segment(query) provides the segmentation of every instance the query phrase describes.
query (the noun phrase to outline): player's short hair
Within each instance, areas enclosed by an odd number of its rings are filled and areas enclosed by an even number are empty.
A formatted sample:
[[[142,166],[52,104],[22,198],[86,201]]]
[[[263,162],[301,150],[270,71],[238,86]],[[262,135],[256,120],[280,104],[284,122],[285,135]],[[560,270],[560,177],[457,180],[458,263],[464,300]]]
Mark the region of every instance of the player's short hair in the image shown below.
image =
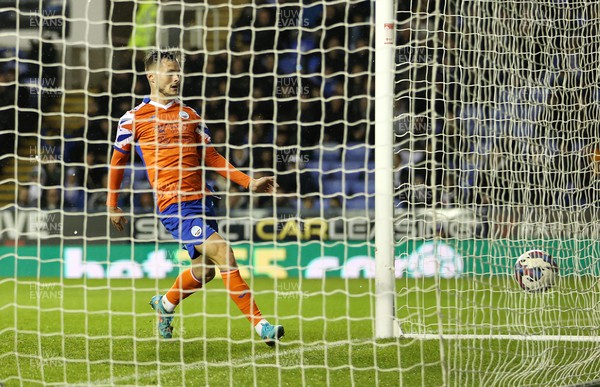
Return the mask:
[[[146,71],[155,65],[159,64],[164,59],[171,61],[175,61],[181,63],[183,58],[181,53],[176,50],[163,49],[161,50],[154,49],[146,52],[144,59],[144,66]]]

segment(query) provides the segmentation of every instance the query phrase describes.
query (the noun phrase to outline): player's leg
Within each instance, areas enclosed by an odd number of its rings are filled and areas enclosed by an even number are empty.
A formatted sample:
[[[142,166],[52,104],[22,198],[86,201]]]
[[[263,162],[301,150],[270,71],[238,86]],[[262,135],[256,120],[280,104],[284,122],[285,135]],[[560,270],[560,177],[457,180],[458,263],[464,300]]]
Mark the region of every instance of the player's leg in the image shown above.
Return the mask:
[[[215,271],[212,265],[206,265],[203,261],[203,257],[199,256],[197,258],[192,260],[192,267],[181,272],[170,289],[165,295],[163,301],[163,306],[167,312],[172,313],[179,303],[199,290],[207,283],[211,281],[215,275]]]
[[[209,235],[215,230],[209,225],[205,225],[203,219],[197,215],[202,213],[203,207],[193,202],[186,202],[168,209],[161,214],[166,215],[160,220],[165,227],[173,236],[176,240],[186,243],[184,247],[192,260],[192,267],[181,272],[168,292],[163,295],[156,295],[151,299],[150,304],[158,313],[159,320],[158,327],[161,337],[172,338],[172,323],[174,310],[181,301],[199,290],[215,276],[214,267],[210,261],[207,266],[204,259],[193,246],[204,241],[204,235]]]
[[[158,313],[159,319],[158,328],[162,337],[167,338],[171,338],[173,329],[171,324],[174,316],[174,310],[181,301],[201,289],[203,285],[207,283],[214,278],[215,274],[214,268],[210,265],[205,265],[202,261],[202,257],[192,260],[192,267],[181,272],[168,292],[164,295],[156,295],[151,299],[150,304]]]
[[[284,334],[284,328],[280,325],[271,325],[267,320],[263,318],[260,311],[255,302],[249,287],[245,280],[241,277],[233,251],[230,246],[219,234],[215,232],[201,245],[196,245],[196,250],[220,269],[223,281],[229,292],[231,298],[241,311],[253,325],[257,333],[265,340],[268,345],[274,345],[276,340],[280,339]]]

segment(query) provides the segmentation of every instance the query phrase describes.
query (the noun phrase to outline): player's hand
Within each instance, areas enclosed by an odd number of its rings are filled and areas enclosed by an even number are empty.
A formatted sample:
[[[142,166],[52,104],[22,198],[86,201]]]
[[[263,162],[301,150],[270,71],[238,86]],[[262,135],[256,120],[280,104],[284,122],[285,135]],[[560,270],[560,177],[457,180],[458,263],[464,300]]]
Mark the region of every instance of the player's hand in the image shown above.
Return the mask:
[[[110,215],[110,220],[113,226],[119,231],[123,231],[124,227],[124,225],[128,223],[128,220],[122,215],[123,211],[118,207],[108,207],[109,217]]]
[[[253,179],[251,180],[249,188],[251,192],[262,193],[274,193],[279,186],[275,181],[275,176],[269,176],[267,177],[262,177],[258,179]]]

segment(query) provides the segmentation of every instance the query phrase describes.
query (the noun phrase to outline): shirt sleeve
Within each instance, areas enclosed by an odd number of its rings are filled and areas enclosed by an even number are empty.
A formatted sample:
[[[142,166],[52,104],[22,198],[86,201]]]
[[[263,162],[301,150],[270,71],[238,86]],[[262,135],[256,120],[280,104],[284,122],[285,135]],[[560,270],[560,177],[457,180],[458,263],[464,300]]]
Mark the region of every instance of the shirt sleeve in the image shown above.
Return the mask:
[[[200,151],[204,145],[212,143],[211,142],[211,140],[210,131],[202,119],[196,128],[195,133],[196,131],[196,143],[199,144],[198,149]]]
[[[133,141],[133,114],[130,112],[128,112],[120,119],[117,130],[117,134],[114,146],[115,150],[125,154],[129,154],[131,150],[131,145]]]
[[[133,116],[129,111],[120,119],[117,131],[117,135],[114,146],[114,150],[109,167],[108,183],[107,206],[112,207],[116,207],[118,203],[118,196],[126,166],[130,157],[131,147],[133,140],[133,133],[132,128],[133,120]]]
[[[197,141],[201,145],[197,148],[200,155],[204,154],[204,160],[206,165],[215,169],[218,174],[245,188],[249,187],[251,179],[248,175],[240,171],[227,160],[219,153],[216,150],[211,143],[210,133],[205,124],[201,122],[196,129]]]

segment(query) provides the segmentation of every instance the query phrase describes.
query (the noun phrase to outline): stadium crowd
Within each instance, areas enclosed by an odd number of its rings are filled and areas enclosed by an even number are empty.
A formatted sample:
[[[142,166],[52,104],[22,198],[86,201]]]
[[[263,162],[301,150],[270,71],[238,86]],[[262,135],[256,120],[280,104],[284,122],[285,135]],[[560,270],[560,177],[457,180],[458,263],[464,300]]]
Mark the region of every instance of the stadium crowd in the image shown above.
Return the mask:
[[[372,147],[374,140],[374,37],[371,2],[325,4],[307,2],[303,7],[260,1],[242,10],[230,33],[228,53],[202,55],[200,50],[189,50],[184,63],[183,100],[202,115],[220,152],[246,173],[251,171],[254,176],[276,173],[280,189],[275,203],[279,209],[373,208],[374,168]],[[563,122],[573,122],[560,110],[578,97],[564,92],[543,103],[552,132],[536,133],[532,120],[540,120],[540,104],[531,100],[556,86],[577,90],[570,75],[555,78],[553,86],[526,89],[527,99],[505,101],[504,88],[486,89],[487,95],[478,94],[492,71],[484,65],[467,71],[457,63],[470,59],[458,56],[458,31],[468,29],[464,20],[450,16],[444,29],[434,24],[435,15],[425,2],[400,3],[396,30],[395,115],[396,132],[395,177],[397,207],[467,204],[582,204],[591,199],[581,188],[590,184],[589,170],[582,155],[589,145],[590,134],[565,135]],[[107,167],[119,117],[137,104],[149,91],[140,56],[132,53],[132,61],[107,73],[103,83],[94,86],[95,98],[87,98],[87,122],[68,132],[41,122],[41,145],[36,151],[40,159],[27,182],[20,185],[19,205],[74,210],[103,210]],[[34,128],[40,111],[54,111],[59,99],[30,92],[35,79],[59,77],[57,55],[50,42],[34,43],[30,52],[19,52],[19,67],[10,61],[0,73],[0,97],[5,107],[13,104],[11,97],[18,94],[19,135]],[[137,189],[135,196],[122,195],[122,205],[146,212],[153,211],[153,199],[140,159],[136,159],[123,184]],[[207,179],[233,210],[249,207],[249,196],[210,171]],[[541,77],[565,65],[537,58],[522,65]],[[14,110],[0,109],[1,126],[14,128]],[[14,151],[14,138],[1,141],[3,155]],[[537,172],[547,170],[550,162],[559,173],[554,180]],[[552,181],[562,181],[554,185],[561,199],[548,194]],[[271,199],[261,199],[254,206],[272,207]],[[540,164],[536,152],[547,156]],[[15,91],[15,76],[21,86]],[[542,63],[556,63],[556,69]],[[525,38],[515,36],[520,45]]]
[[[368,149],[373,140],[373,105],[374,85],[369,74],[373,69],[371,5],[367,1],[351,4],[324,5],[318,2],[301,10],[298,6],[277,7],[269,2],[259,3],[255,16],[250,5],[242,11],[232,30],[228,54],[204,55],[192,49],[185,58],[182,100],[202,114],[211,132],[212,142],[239,168],[256,176],[276,173],[280,189],[276,200],[278,208],[300,208],[339,207],[344,194],[357,196],[348,198],[349,208],[363,209],[373,205],[373,199],[366,196],[374,187],[372,153]],[[102,96],[87,99],[88,123],[62,135],[59,129],[45,126],[42,118],[41,145],[34,150],[40,155],[27,183],[20,185],[19,205],[52,208],[60,206],[66,210],[103,210],[107,169],[116,125],[121,115],[135,106],[149,91],[141,61],[134,54],[136,71],[129,68],[115,69],[95,91]],[[137,159],[123,182],[138,192],[132,197],[122,196],[123,206],[133,206],[140,211],[152,211],[152,196],[141,161]],[[249,205],[248,196],[216,174],[208,172],[208,181],[218,193],[226,194],[230,208],[244,208]],[[42,94],[40,99],[23,88],[22,94],[29,97],[19,101],[19,106],[31,112],[31,117],[19,116],[20,128],[26,121],[37,122],[35,110],[51,111],[55,97]],[[17,71],[20,83],[25,85],[41,71],[28,61]],[[43,63],[57,63],[52,53],[43,51]],[[19,53],[27,59],[36,60],[38,52]],[[53,74],[43,74],[49,66],[43,66],[42,77],[59,77]],[[261,199],[260,206],[270,206],[269,199]]]

